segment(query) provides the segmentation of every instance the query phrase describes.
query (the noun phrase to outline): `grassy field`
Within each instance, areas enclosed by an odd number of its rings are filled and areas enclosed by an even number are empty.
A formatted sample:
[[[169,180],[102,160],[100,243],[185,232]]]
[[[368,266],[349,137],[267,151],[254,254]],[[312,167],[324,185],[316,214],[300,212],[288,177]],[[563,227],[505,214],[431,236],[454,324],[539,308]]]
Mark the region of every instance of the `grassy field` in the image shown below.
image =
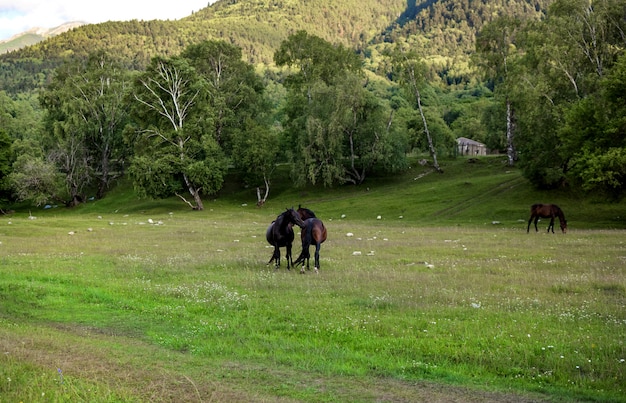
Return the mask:
[[[330,189],[292,189],[285,183],[277,183],[266,206],[255,207],[255,191],[226,187],[219,197],[205,201],[205,212],[192,212],[176,200],[139,201],[123,186],[108,197],[76,209],[23,209],[0,219],[0,402],[264,401],[301,402],[384,402],[445,401],[484,402],[577,401],[626,402],[626,209],[624,203],[608,203],[563,191],[538,193],[516,171],[505,168],[500,158],[486,158],[472,164],[464,160],[445,161],[443,176],[420,166],[394,178],[371,178],[365,186]],[[272,253],[264,238],[265,228],[284,208],[300,204],[313,209],[328,227],[329,239],[322,247],[319,275],[265,266]],[[546,222],[540,222],[540,232],[525,233],[530,205],[535,202],[555,202],[564,209],[569,225],[569,233],[545,234]]]

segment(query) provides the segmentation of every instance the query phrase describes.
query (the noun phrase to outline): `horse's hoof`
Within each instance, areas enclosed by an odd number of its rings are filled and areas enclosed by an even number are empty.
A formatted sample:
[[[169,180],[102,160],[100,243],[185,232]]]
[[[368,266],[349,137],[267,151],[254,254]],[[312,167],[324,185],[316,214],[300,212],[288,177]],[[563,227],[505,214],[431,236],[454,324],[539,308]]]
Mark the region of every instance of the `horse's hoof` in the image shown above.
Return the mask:
[[[319,270],[316,266],[314,269],[315,269],[315,273],[318,274],[319,274]]]

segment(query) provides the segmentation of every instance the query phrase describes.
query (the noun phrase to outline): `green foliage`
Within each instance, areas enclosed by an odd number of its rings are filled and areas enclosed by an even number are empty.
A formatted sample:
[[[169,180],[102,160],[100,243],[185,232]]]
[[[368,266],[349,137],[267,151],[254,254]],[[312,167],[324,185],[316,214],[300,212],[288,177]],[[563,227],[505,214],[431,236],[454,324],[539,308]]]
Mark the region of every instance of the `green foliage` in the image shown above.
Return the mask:
[[[626,67],[626,55],[622,55],[608,75],[599,82],[600,90],[592,96],[572,104],[565,114],[565,123],[558,134],[572,156],[572,166],[571,175],[574,180],[581,183],[583,188],[590,191],[606,193],[615,199],[621,197],[626,189],[624,178],[625,169],[623,153],[626,146],[626,110],[624,106],[624,94],[626,90],[624,82]]]
[[[274,61],[277,66],[297,67],[298,73],[290,75],[286,80],[287,85],[296,88],[305,88],[309,85],[319,80],[328,85],[333,85],[342,79],[344,74],[350,72],[355,73],[361,70],[361,60],[354,51],[341,45],[333,45],[323,39],[310,34],[305,31],[300,30],[282,42],[280,48],[275,52]]]
[[[274,128],[270,128],[248,121],[246,126],[245,135],[238,136],[233,151],[235,166],[244,172],[244,180],[246,184],[259,187],[264,186],[268,186],[276,165],[280,151],[279,146],[279,132]]]
[[[442,172],[437,159],[437,147],[444,146],[445,140],[437,144],[428,126],[429,125],[427,115],[422,98],[422,93],[426,87],[426,65],[421,57],[414,51],[405,49],[400,44],[396,48],[388,52],[387,56],[390,60],[390,73],[394,81],[398,83],[405,93],[405,97],[417,112],[419,112],[419,119],[414,119],[411,128],[416,129],[417,134],[414,139],[418,142],[424,137],[423,149],[428,150],[434,167],[438,172]],[[436,130],[439,132],[450,132],[444,122],[445,130]],[[442,138],[449,137],[442,134]],[[420,145],[414,144],[414,146],[420,147]],[[437,114],[436,119],[440,118]]]
[[[154,58],[148,69],[136,79],[133,91],[134,102],[132,113],[137,135],[135,139],[135,153],[129,173],[142,193],[151,197],[160,198],[176,194],[195,210],[203,210],[202,194],[212,194],[221,188],[226,167],[226,160],[210,126],[211,120],[207,113],[211,111],[207,106],[209,95],[206,89],[206,83],[186,59],[178,57],[169,59]],[[189,202],[179,193],[183,188],[193,198],[193,202]],[[149,175],[152,170],[157,175]],[[151,171],[144,170],[151,167]]]
[[[476,51],[474,61],[484,72],[487,78],[497,83],[506,82],[509,73],[508,71],[511,60],[515,58],[517,50],[515,45],[517,32],[520,30],[521,23],[519,20],[509,16],[504,16],[490,22],[483,27],[477,36],[476,43]]]
[[[128,121],[126,98],[130,84],[130,73],[103,51],[91,53],[86,60],[71,60],[57,70],[53,80],[41,96],[42,103],[48,114],[48,125],[42,142],[48,145],[48,153],[57,150],[65,155],[72,155],[73,151],[65,148],[62,138],[56,138],[50,134],[54,132],[76,133],[80,135],[79,144],[85,155],[73,155],[73,157],[89,166],[88,173],[83,180],[97,183],[97,197],[102,198],[112,182],[123,169],[121,164],[127,153],[123,146],[122,130]],[[75,170],[71,167],[68,171],[68,182],[76,182],[77,178],[69,173]],[[81,197],[80,190],[86,186],[81,183],[76,190]],[[78,144],[71,142],[65,144],[69,147],[74,147]]]
[[[56,164],[58,170],[65,175],[65,193],[69,199],[64,202],[71,204],[79,203],[86,198],[85,191],[95,182],[98,189],[97,196],[101,198],[109,187],[111,180],[123,169],[114,161],[123,161],[124,153],[122,146],[122,130],[127,120],[125,100],[127,88],[129,84],[128,72],[103,52],[92,53],[87,60],[68,59],[66,63],[57,69],[52,80],[40,96],[41,105],[46,110],[45,125],[40,141],[45,150],[46,158]],[[53,197],[59,197],[60,193],[56,192]]]
[[[12,150],[12,140],[4,130],[0,128],[0,200],[3,202],[10,200],[10,184],[8,181],[8,176],[12,170],[13,155]]]
[[[180,57],[185,58],[202,78],[206,85],[204,97],[208,100],[208,105],[204,106],[212,119],[214,137],[227,155],[231,155],[236,136],[246,135],[246,122],[259,119],[267,106],[264,102],[263,93],[264,87],[260,77],[255,73],[252,65],[242,60],[241,49],[235,46],[222,41],[205,41],[187,47]]]
[[[40,158],[34,156],[30,154],[21,154],[13,164],[13,170],[8,176],[8,181],[17,201],[28,201],[36,206],[40,206],[47,203],[55,201],[64,201],[63,197],[64,179],[63,175],[59,174],[55,165]]]
[[[251,63],[271,65],[275,51],[290,34],[302,29],[332,42],[339,42],[349,47],[362,48],[373,37],[390,25],[406,6],[405,0],[347,1],[338,3],[327,0],[317,0],[305,3],[294,1],[219,1],[179,21],[141,21],[137,20],[85,25],[32,46],[0,56],[0,87],[11,93],[31,91],[42,86],[55,68],[68,56],[83,58],[96,49],[102,49],[121,58],[129,68],[140,70],[146,67],[154,56],[170,57],[178,54],[188,46],[206,40],[224,41],[237,46],[243,50],[245,60]]]
[[[297,160],[305,146],[298,138],[308,126],[312,137],[331,138],[332,133],[361,131],[369,134],[359,136],[372,151],[371,156],[358,155],[353,161],[364,164],[351,172],[369,171],[372,166],[390,168],[389,155],[402,166],[409,136],[405,122],[421,125],[411,117],[390,81],[388,51],[398,46],[420,55],[424,94],[424,116],[433,121],[434,151],[444,151],[454,146],[452,138],[463,135],[486,142],[490,149],[516,148],[526,176],[539,187],[556,187],[567,184],[591,189],[588,179],[583,180],[586,155],[600,156],[608,150],[623,148],[624,104],[617,94],[624,92],[617,62],[624,51],[624,0],[603,0],[590,3],[584,0],[514,0],[369,1],[221,0],[180,21],[129,21],[87,25],[29,47],[0,56],[0,88],[7,92],[0,96],[0,122],[11,138],[37,141],[48,151],[65,138],[66,153],[54,148],[56,160],[65,174],[87,183],[66,186],[70,199],[95,185],[94,178],[105,164],[95,164],[94,144],[68,152],[69,140],[87,144],[97,128],[51,115],[43,138],[35,91],[65,74],[58,67],[70,59],[86,61],[98,48],[119,59],[120,69],[142,72],[155,56],[168,60],[186,52],[187,62],[205,78],[206,92],[204,120],[188,124],[210,132],[231,164],[246,170],[235,151],[243,144],[255,142],[246,137],[267,132],[270,123],[274,123],[282,161]],[[356,72],[367,70],[367,85],[381,105],[359,100],[355,111],[370,111],[378,118],[348,126],[348,108],[332,111],[320,105],[316,109],[329,115],[308,121],[308,92],[319,78],[330,87],[347,82],[339,72],[343,69]],[[347,144],[329,140],[328,150],[341,150],[342,156],[330,158],[326,151],[309,161],[337,164],[324,175],[332,182],[361,181],[364,175],[341,174],[340,165],[351,167]],[[482,87],[478,67],[490,73],[486,85],[495,91],[471,106],[460,107],[461,100],[430,94],[430,87],[451,95]],[[217,81],[209,54],[221,54],[228,62],[229,79]],[[387,106],[394,111],[392,123],[381,141],[371,143],[372,133],[379,132]],[[134,136],[127,137],[130,141],[112,161],[127,162],[131,146],[141,150],[146,144],[134,144]],[[301,67],[295,75],[277,70],[275,64]],[[308,90],[286,95],[284,85]],[[265,73],[264,83],[253,73],[252,64]],[[136,117],[146,126],[155,123],[139,113]],[[64,102],[64,109],[81,110],[76,103]],[[338,93],[325,92],[339,106]],[[270,106],[261,92],[269,87]],[[74,158],[74,168],[60,162]],[[297,170],[315,175],[315,170]],[[124,172],[120,165],[111,171]],[[351,99],[365,99],[362,94]]]
[[[37,96],[23,94],[13,99],[4,91],[0,91],[0,125],[12,139],[16,139],[37,138],[41,127],[41,117],[42,113]]]
[[[591,178],[595,177],[606,183],[597,172],[600,166],[607,168],[607,176],[615,175],[615,170],[598,159],[600,155],[624,146],[623,113],[623,102],[611,100],[611,91],[604,91],[617,83],[618,93],[623,87],[620,82],[623,77],[623,64],[616,63],[626,49],[622,34],[626,28],[623,18],[616,18],[615,11],[626,9],[626,3],[622,0],[603,0],[594,3],[592,8],[587,1],[556,1],[550,8],[546,20],[528,27],[523,44],[526,52],[516,71],[517,83],[514,101],[518,119],[515,123],[519,126],[520,163],[527,177],[540,187],[550,187],[562,185],[569,177],[575,182],[582,181],[587,189],[592,189]],[[585,165],[593,160],[594,169]],[[618,79],[612,80],[612,73]]]
[[[131,164],[128,170],[128,174],[135,184],[135,188],[139,197],[166,198],[171,196],[184,190],[183,185],[177,176],[177,166],[178,160],[167,154],[162,156],[156,153],[152,153],[152,155],[143,155],[139,153],[132,158]]]
[[[586,150],[579,154],[574,161],[579,177],[583,182],[583,186],[586,190],[599,191],[606,193],[616,198],[623,194],[626,184],[626,148],[611,148],[607,150],[597,151],[593,153]]]
[[[389,158],[400,156],[407,147],[398,143],[399,137],[392,137],[390,129],[390,113],[377,98],[368,92],[362,81],[363,74],[359,57],[352,51],[341,46],[334,46],[322,39],[301,31],[284,40],[274,59],[277,65],[293,67],[292,72],[285,80],[287,90],[286,121],[287,135],[291,141],[293,164],[292,175],[298,185],[322,183],[325,187],[343,183],[361,184],[377,163],[390,168]],[[403,165],[401,159],[395,164],[396,168]]]

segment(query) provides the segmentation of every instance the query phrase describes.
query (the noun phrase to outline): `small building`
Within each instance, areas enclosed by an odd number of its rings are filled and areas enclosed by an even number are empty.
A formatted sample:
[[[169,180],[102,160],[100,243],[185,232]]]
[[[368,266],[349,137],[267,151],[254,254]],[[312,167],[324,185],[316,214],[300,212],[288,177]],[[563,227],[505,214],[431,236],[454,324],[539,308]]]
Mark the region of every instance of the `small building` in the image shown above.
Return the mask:
[[[482,143],[463,137],[458,137],[457,140],[457,144],[458,154],[464,156],[482,156],[487,155],[487,147]]]

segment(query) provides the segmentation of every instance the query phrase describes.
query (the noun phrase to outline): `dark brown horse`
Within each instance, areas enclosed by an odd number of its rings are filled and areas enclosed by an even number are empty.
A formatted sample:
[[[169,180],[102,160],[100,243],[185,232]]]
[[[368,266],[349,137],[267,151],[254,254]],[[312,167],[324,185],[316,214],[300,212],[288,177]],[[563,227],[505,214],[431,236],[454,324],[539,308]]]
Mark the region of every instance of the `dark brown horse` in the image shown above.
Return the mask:
[[[311,218],[315,218],[316,217],[315,213],[311,210],[307,208],[305,208],[300,205],[299,206],[297,210],[297,211],[303,221],[304,220]]]
[[[320,266],[319,261],[319,252],[322,244],[327,238],[327,231],[323,223],[320,219],[314,217],[304,220],[305,225],[301,233],[302,247],[302,251],[300,255],[294,263],[294,266],[302,262],[301,273],[304,273],[304,266],[306,260],[306,269],[309,270],[309,264],[310,254],[309,247],[315,243],[314,266],[315,271],[317,274]]]
[[[567,231],[567,222],[563,212],[557,205],[553,204],[535,204],[531,206],[531,214],[530,218],[528,222],[527,233],[529,232],[530,226],[534,218],[534,223],[536,231],[538,233],[537,223],[540,218],[550,218],[550,223],[547,230],[549,233],[551,229],[554,234],[554,223],[555,217],[559,217],[560,227],[564,235]]]
[[[274,247],[274,251],[268,265],[275,261],[275,266],[277,270],[280,265],[280,247],[285,247],[286,251],[287,269],[290,270],[290,267],[293,266],[292,253],[292,245],[295,235],[294,237],[293,224],[297,225],[302,228],[304,227],[304,223],[299,214],[292,208],[290,208],[278,216],[268,227],[266,233],[266,240]]]

